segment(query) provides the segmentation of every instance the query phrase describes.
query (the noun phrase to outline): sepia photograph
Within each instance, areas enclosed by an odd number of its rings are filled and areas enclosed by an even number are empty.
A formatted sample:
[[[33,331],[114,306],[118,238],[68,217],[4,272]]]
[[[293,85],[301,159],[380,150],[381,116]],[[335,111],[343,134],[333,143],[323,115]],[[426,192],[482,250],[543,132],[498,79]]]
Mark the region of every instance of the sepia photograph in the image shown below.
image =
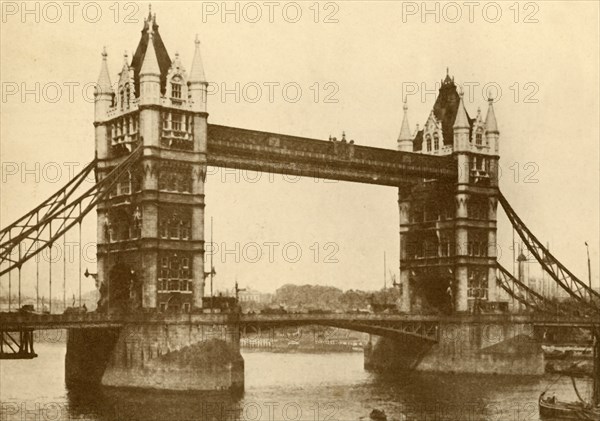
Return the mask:
[[[349,0],[247,1],[33,1],[0,1],[0,421],[545,421],[600,420],[600,3],[592,0],[410,1]]]

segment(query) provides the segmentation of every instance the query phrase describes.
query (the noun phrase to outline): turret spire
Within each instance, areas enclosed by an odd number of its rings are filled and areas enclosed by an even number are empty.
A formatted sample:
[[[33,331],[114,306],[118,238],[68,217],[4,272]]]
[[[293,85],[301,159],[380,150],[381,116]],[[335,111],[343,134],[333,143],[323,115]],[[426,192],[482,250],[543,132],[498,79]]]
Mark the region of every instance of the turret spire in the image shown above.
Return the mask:
[[[463,97],[463,92],[461,91],[459,95],[460,99],[458,108],[455,120],[453,127],[455,129],[469,129],[470,127],[469,122],[466,111],[464,106]]]
[[[398,141],[408,140],[412,141],[411,130],[410,132],[409,124],[407,116],[407,112],[408,108],[406,100],[404,102],[403,109],[404,113],[403,114],[403,118],[401,126],[400,135],[399,133]]]
[[[200,49],[200,42],[198,34],[196,34],[195,43],[195,51],[191,68],[189,79],[190,82],[206,82],[206,79],[203,66]]]
[[[97,84],[97,93],[112,93],[113,91],[109,74],[107,63],[107,56],[106,47],[104,47],[102,53],[102,60],[100,73]]]
[[[398,137],[398,150],[402,151],[411,152],[413,151],[413,137],[410,130],[407,115],[408,108],[406,98],[403,104],[403,118],[400,133]]]
[[[140,71],[140,76],[147,75],[160,75],[160,71],[158,63],[157,57],[154,46],[154,40],[153,33],[151,29],[149,29],[149,36],[147,49],[144,58]]]
[[[495,115],[493,107],[493,98],[489,98],[488,101],[489,107],[488,105],[488,110],[485,123],[487,133],[494,133],[498,134],[499,132]]]

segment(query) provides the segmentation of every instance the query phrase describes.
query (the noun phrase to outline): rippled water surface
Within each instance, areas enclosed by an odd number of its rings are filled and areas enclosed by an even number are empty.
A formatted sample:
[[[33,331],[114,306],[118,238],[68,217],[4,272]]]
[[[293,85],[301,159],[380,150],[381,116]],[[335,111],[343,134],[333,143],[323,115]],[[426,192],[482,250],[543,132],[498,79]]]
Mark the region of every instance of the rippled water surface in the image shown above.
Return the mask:
[[[364,370],[362,353],[308,354],[293,354],[256,352],[244,353],[246,368],[246,387],[243,395],[151,392],[103,388],[80,390],[67,390],[64,384],[64,370],[65,344],[44,344],[37,345],[38,359],[0,362],[0,398],[2,405],[0,420],[144,420],[292,420],[313,421],[366,419],[373,408],[383,409],[391,420],[474,420],[515,421],[538,420],[537,397],[541,391],[556,380],[556,376],[530,377],[444,375],[417,373],[401,377],[392,373],[376,374]],[[561,379],[550,389],[562,398],[575,399],[569,379]],[[588,390],[582,382],[582,391]]]

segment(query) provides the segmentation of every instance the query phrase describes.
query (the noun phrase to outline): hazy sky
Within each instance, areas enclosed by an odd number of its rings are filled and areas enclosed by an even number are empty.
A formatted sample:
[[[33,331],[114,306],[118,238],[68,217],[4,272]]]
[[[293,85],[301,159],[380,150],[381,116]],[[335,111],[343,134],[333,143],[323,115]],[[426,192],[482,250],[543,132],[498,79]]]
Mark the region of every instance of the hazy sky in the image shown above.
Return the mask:
[[[428,3],[431,10],[439,6],[440,16],[422,13],[421,2],[354,2],[275,2],[271,10],[263,3],[228,3],[231,14],[222,15],[222,2],[152,2],[162,37],[172,58],[177,51],[189,72],[196,33],[200,36],[206,75],[220,89],[225,88],[241,95],[209,95],[209,122],[322,139],[345,132],[360,145],[395,149],[401,122],[403,86],[420,90],[408,97],[410,129],[425,122],[435,99],[434,90],[447,71],[467,90],[467,110],[472,117],[480,106],[485,114],[484,84],[502,89],[495,108],[500,131],[501,190],[540,240],[550,242],[552,251],[584,281],[587,277],[584,240],[590,244],[594,283],[598,286],[599,206],[599,133],[598,2],[527,2],[514,7],[513,2],[480,2],[470,19],[469,10],[463,3]],[[107,48],[112,80],[115,84],[125,49],[131,55],[138,43],[148,3],[123,3],[118,10],[110,3],[81,2],[72,10],[31,2],[32,14],[22,14],[21,1],[2,4],[1,47],[2,111],[1,132],[2,187],[1,226],[25,213],[67,181],[70,161],[83,165],[93,159],[94,145],[92,88],[84,94],[84,85],[97,81],[103,45]],[[386,187],[264,175],[256,182],[256,174],[215,171],[206,184],[206,225],[214,215],[215,241],[233,251],[239,242],[239,263],[235,252],[215,256],[216,286],[231,288],[236,277],[241,285],[270,291],[287,282],[328,284],[344,288],[375,289],[383,283],[383,251],[390,271],[398,273],[398,228],[397,189]],[[504,265],[511,266],[511,231],[505,216],[499,216],[499,244]],[[94,241],[95,215],[87,217],[84,242]],[[40,181],[21,170],[37,168]],[[76,274],[68,274],[70,291],[75,285]],[[40,94],[22,96],[23,88]],[[270,102],[268,83],[275,87]],[[295,264],[298,246],[303,254]],[[274,255],[269,263],[269,242]]]

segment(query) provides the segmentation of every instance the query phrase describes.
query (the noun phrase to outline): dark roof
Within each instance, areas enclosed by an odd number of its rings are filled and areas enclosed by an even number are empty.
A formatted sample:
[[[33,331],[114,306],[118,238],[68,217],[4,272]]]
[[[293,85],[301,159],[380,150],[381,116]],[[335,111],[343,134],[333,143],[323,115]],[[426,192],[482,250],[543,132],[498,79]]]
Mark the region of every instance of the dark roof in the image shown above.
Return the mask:
[[[416,135],[413,141],[413,151],[418,152],[420,152],[422,148],[423,136],[423,130],[419,130]]]
[[[158,26],[155,17],[150,16],[145,20],[143,28],[141,32],[142,34],[132,60],[131,65],[134,69],[134,79],[135,91],[138,96],[140,91],[139,86],[139,73],[144,59],[148,44],[149,36],[148,32],[149,26],[149,22],[151,22],[153,26],[153,44],[156,54],[161,75],[160,77],[161,85],[161,93],[164,94],[166,90],[166,79],[168,71],[171,66],[171,60],[164,44],[158,31]]]
[[[442,129],[444,145],[453,145],[453,127],[460,101],[460,97],[453,79],[447,75],[442,82],[437,99],[433,107],[433,112],[435,116],[442,124]],[[414,150],[420,150],[423,139],[423,134],[420,130],[413,141]],[[471,132],[475,119],[470,118],[467,113]]]

